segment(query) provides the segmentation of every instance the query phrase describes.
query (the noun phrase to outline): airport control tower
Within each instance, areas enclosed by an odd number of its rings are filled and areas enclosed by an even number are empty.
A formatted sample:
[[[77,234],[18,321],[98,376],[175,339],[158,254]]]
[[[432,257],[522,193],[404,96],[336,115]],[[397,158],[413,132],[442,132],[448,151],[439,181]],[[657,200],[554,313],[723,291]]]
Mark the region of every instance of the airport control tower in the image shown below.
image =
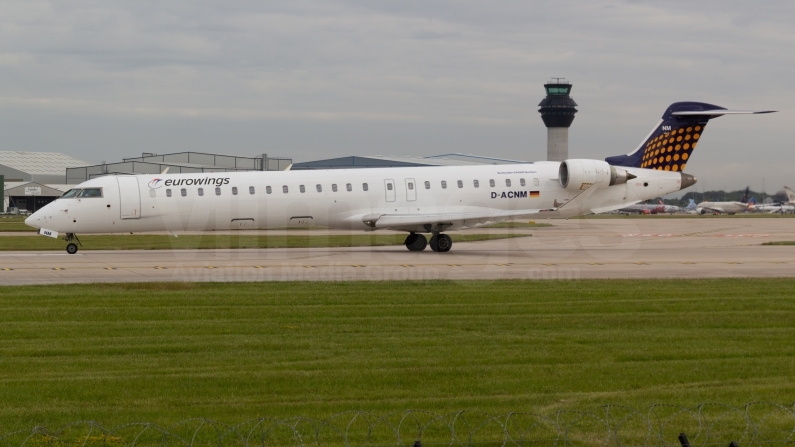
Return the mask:
[[[548,130],[547,161],[565,161],[568,157],[568,129],[571,125],[577,112],[576,103],[570,96],[572,85],[563,78],[551,78],[554,80],[544,84],[547,96],[539,104],[539,112]]]

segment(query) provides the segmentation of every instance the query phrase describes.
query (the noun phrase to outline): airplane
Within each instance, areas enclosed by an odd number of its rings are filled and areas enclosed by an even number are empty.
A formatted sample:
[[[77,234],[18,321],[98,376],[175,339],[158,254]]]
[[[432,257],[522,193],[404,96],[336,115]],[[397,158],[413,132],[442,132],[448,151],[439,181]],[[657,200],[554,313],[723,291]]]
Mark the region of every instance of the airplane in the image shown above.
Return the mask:
[[[64,233],[67,254],[78,252],[78,233],[170,232],[235,229],[261,229],[299,225],[314,225],[362,231],[391,230],[408,233],[404,243],[410,251],[423,251],[429,244],[434,252],[448,252],[453,243],[446,231],[477,227],[488,223],[523,218],[569,217],[610,211],[686,188],[696,183],[697,179],[683,171],[708,121],[721,115],[770,113],[774,111],[734,111],[706,103],[678,102],[669,106],[661,119],[634,152],[601,160],[584,159],[504,165],[373,168],[342,170],[238,172],[144,175],[109,175],[91,179],[76,186],[26,219],[26,224],[39,230],[40,235],[57,238]]]
[[[695,199],[689,199],[689,203],[688,204],[684,209],[685,213],[690,214],[696,214],[698,213],[697,209],[697,205],[694,200]]]
[[[709,202],[707,201],[702,202],[697,205],[697,209],[700,214],[705,214],[709,213],[716,214],[726,214],[733,215],[739,212],[747,211],[753,209],[753,205],[748,200],[749,189],[747,186],[745,193],[740,201]]]
[[[619,212],[646,214],[661,214],[666,213],[673,214],[681,211],[680,206],[670,205],[665,205],[661,199],[659,199],[657,204],[652,204],[640,203],[631,205],[620,209]]]
[[[788,200],[785,202],[766,204],[757,204],[755,198],[750,199],[753,204],[752,211],[771,213],[791,213],[795,212],[795,192],[787,186],[783,186]]]

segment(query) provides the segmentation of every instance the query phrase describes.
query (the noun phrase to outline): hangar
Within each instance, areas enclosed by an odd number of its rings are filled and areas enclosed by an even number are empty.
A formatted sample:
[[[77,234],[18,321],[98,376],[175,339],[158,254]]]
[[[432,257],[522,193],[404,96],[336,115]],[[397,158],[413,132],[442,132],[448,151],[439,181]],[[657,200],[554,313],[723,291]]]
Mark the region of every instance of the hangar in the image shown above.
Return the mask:
[[[44,184],[66,184],[66,169],[71,167],[84,166],[86,162],[61,153],[45,152],[0,151],[0,175],[3,175],[6,183],[34,182]]]
[[[505,164],[528,163],[523,161],[456,153],[450,153],[425,157],[395,156],[376,155],[372,156],[352,156],[296,163],[292,165],[291,170],[349,169],[364,168],[387,167],[445,166],[458,166],[492,164]]]
[[[1,212],[21,210],[33,211],[45,205],[61,195],[69,188],[65,185],[67,168],[88,164],[86,162],[61,153],[43,152],[0,151],[0,185],[2,205]]]
[[[112,174],[159,174],[168,169],[168,173],[195,173],[241,171],[266,171],[285,170],[292,164],[292,160],[288,158],[272,158],[265,154],[255,157],[227,155],[186,151],[167,154],[144,153],[139,157],[125,158],[120,162],[105,163],[94,165],[83,164],[66,170],[66,184],[78,184],[95,177]]]
[[[64,191],[42,184],[33,182],[29,182],[5,189],[3,193],[5,201],[9,202],[5,209],[13,208],[21,212],[28,212],[32,213],[46,205],[64,194]]]

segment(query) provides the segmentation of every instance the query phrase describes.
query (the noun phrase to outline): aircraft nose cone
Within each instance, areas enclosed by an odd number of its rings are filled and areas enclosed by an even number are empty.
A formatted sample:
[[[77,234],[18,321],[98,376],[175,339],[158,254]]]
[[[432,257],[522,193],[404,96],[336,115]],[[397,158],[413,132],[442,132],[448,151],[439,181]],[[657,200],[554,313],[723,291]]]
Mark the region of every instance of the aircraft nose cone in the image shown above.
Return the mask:
[[[24,223],[29,226],[38,229],[41,227],[38,223],[40,219],[40,216],[38,216],[39,212],[36,212],[25,219]]]

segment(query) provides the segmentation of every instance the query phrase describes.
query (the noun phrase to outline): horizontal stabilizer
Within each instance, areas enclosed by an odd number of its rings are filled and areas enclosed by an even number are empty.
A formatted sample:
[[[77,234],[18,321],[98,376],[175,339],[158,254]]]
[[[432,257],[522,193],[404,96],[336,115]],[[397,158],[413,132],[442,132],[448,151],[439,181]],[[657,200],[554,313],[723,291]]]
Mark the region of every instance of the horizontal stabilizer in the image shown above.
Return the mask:
[[[725,115],[756,114],[766,114],[776,112],[771,110],[730,110],[711,104],[696,102],[678,102],[670,105],[664,113],[661,119],[636,149],[628,154],[609,157],[605,159],[612,166],[632,167],[648,169],[675,171],[683,171],[702,136],[707,123],[712,119]]]
[[[778,111],[770,110],[765,111],[743,110],[727,110],[720,109],[716,110],[685,111],[672,112],[671,115],[676,116],[716,116],[738,114],[761,114],[774,113]]]

